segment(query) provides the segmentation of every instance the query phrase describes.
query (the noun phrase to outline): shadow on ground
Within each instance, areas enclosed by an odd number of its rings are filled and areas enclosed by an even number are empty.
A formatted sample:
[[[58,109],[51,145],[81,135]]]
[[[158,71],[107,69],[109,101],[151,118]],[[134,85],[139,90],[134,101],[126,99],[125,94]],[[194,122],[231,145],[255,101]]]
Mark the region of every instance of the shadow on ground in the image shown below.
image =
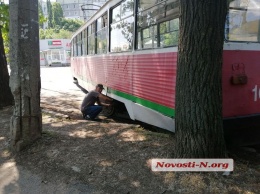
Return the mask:
[[[11,111],[10,107],[0,111],[0,166],[0,193],[6,194],[11,193],[31,193],[124,193],[219,193],[258,193],[260,189],[260,172],[259,153],[246,150],[231,150],[229,154],[235,159],[235,170],[230,176],[223,176],[221,172],[202,173],[172,172],[152,172],[150,166],[151,158],[172,158],[174,147],[174,135],[159,133],[147,129],[138,123],[130,123],[118,122],[113,119],[100,116],[101,122],[83,120],[79,108],[80,101],[77,96],[55,91],[55,96],[42,96],[43,124],[42,138],[20,153],[12,153],[9,148],[10,144],[9,127]]]

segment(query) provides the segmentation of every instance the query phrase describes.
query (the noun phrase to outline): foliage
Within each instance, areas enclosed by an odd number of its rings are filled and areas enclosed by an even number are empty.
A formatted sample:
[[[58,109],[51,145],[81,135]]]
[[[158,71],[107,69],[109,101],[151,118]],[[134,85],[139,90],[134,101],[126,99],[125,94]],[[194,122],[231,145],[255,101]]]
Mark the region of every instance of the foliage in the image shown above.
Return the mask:
[[[53,22],[52,24],[53,16],[52,9],[52,5],[50,1],[51,0],[47,0],[47,4],[48,14],[48,27],[51,28],[53,27]]]
[[[3,107],[14,104],[13,103],[13,99],[11,91],[9,85],[9,75],[7,67],[6,53],[8,53],[9,49],[9,38],[8,34],[9,30],[9,6],[5,4],[1,1],[0,4],[0,108]]]
[[[72,32],[62,29],[55,29],[51,28],[53,29],[40,29],[40,39],[70,39],[72,35]]]
[[[65,30],[67,30],[71,32],[75,32],[76,30],[80,28],[81,24],[82,26],[84,22],[80,20],[76,19],[70,19],[62,18],[61,25],[59,27]]]
[[[63,16],[63,11],[61,5],[58,3],[54,2],[52,5],[52,17],[53,15],[52,22],[53,26],[55,27],[59,25],[61,25],[61,23]]]
[[[59,38],[64,39],[70,39],[73,32],[75,32],[83,23],[83,21],[76,19],[69,19],[63,18],[63,13],[62,8],[60,4],[56,2],[52,3],[48,0],[47,0],[48,18],[48,29],[40,29],[40,39],[55,39]]]
[[[9,7],[8,5],[1,2],[0,5],[0,23],[3,39],[4,43],[5,53],[9,53]]]
[[[42,28],[44,23],[47,22],[47,18],[45,18],[43,12],[42,7],[40,3],[38,3],[38,8],[39,22],[40,27]]]

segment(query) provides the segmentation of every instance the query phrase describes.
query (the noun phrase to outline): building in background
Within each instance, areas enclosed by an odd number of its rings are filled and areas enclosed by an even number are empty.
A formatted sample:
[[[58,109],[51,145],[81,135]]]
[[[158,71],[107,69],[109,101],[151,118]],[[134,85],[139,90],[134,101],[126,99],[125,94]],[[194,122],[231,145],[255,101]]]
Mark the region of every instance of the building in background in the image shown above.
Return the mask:
[[[63,14],[64,18],[73,19],[79,19],[83,21],[87,21],[102,5],[106,3],[107,0],[53,0],[52,3],[55,2],[60,3],[63,11]],[[43,11],[44,17],[48,18],[48,11],[47,4],[46,0],[38,0],[41,6]],[[47,28],[48,26],[48,22],[44,23],[43,29]]]
[[[61,65],[62,66],[70,65],[70,39],[43,39],[45,40],[40,40],[40,65],[43,66]]]
[[[63,11],[63,14],[65,18],[78,19],[85,21],[87,21],[103,4],[108,0],[56,0],[56,2],[60,3],[62,7]],[[83,11],[82,9],[83,7]]]

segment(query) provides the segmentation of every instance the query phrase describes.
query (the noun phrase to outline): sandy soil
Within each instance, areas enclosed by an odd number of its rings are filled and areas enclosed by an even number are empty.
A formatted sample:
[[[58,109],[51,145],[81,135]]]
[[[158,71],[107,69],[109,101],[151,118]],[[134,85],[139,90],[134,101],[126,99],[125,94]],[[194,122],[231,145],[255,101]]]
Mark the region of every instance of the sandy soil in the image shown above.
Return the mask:
[[[260,193],[260,154],[254,149],[249,149],[229,150],[230,157],[235,159],[235,170],[231,175],[225,176],[219,172],[200,173],[178,172],[153,172],[150,168],[150,160],[154,158],[170,158],[173,156],[174,144],[174,135],[167,133],[160,133],[150,127],[134,122],[128,122],[125,120],[107,118],[101,115],[101,122],[83,120],[80,113],[77,108],[72,102],[67,100],[62,102],[60,98],[58,102],[54,97],[52,100],[42,99],[43,121],[43,131],[42,138],[25,150],[19,153],[12,153],[9,149],[10,138],[9,133],[9,126],[11,111],[11,107],[0,110],[0,165],[13,161],[18,165],[31,172],[40,176],[43,184],[46,184],[50,182],[54,184],[72,184],[76,187],[77,193],[170,193]],[[65,105],[66,111],[63,110]]]

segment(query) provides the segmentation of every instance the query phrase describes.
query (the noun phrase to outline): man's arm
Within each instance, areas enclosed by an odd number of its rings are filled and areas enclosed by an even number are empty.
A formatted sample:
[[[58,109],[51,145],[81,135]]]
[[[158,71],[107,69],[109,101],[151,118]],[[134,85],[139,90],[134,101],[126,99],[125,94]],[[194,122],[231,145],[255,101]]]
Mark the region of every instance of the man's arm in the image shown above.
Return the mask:
[[[98,96],[98,98],[102,100],[103,101],[108,102],[112,102],[113,100],[113,99],[106,96],[100,93]]]

